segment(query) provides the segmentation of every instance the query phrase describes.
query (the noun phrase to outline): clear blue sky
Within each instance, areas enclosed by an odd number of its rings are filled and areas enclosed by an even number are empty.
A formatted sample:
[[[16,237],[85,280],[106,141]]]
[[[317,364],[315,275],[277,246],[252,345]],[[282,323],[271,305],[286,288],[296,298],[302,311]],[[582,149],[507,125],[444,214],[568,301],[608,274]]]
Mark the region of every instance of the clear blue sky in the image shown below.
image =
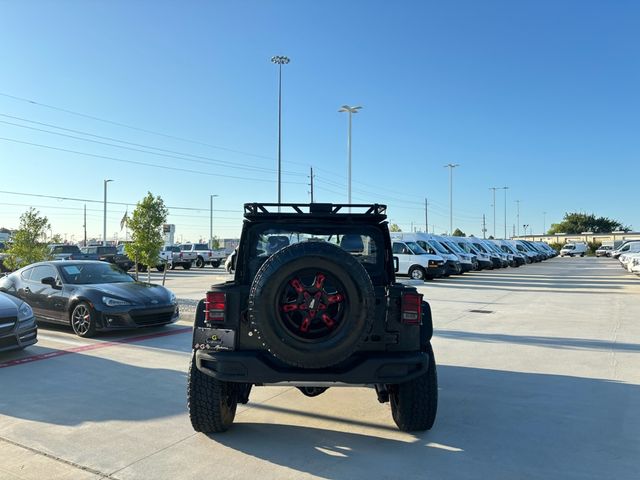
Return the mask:
[[[277,108],[277,67],[268,61],[272,55],[288,55],[292,62],[283,68],[283,202],[307,202],[309,166],[316,171],[316,201],[346,202],[347,116],[337,111],[343,103],[364,107],[353,119],[353,201],[388,203],[390,220],[408,231],[413,225],[424,229],[424,197],[429,197],[429,221],[438,233],[448,230],[448,162],[461,164],[454,172],[454,227],[481,236],[481,216],[486,213],[489,235],[493,231],[492,186],[507,186],[507,221],[509,233],[516,221],[516,200],[520,200],[520,222],[541,233],[545,211],[547,228],[567,211],[584,211],[615,218],[640,230],[638,191],[640,176],[640,6],[635,1],[398,1],[190,1],[34,1],[0,1],[0,137],[89,154],[181,169],[177,171],[0,140],[0,191],[102,200],[103,179],[112,178],[108,199],[133,205],[148,191],[161,195],[169,206],[202,208],[198,211],[171,209],[170,220],[184,240],[209,237],[209,195],[216,193],[214,231],[221,238],[239,235],[243,202],[276,200]],[[83,203],[0,193],[0,226],[17,227],[20,213],[32,204],[49,217],[54,232],[81,237]],[[102,234],[102,204],[87,205],[89,237]],[[66,113],[59,108],[195,141],[181,141]],[[108,236],[118,231],[126,206],[109,205]],[[497,191],[497,232],[504,231],[504,191]],[[162,156],[139,151],[152,147]],[[125,144],[84,134],[132,142]],[[5,95],[34,100],[37,105]]]

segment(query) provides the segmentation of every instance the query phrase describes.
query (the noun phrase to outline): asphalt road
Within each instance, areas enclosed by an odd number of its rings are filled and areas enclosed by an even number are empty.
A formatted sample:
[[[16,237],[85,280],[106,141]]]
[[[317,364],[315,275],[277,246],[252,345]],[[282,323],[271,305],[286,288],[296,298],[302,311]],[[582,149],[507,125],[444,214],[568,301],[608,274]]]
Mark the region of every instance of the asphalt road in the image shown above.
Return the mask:
[[[439,364],[440,402],[434,429],[418,436],[396,430],[387,404],[379,404],[373,391],[363,388],[333,388],[317,398],[307,398],[292,387],[254,387],[250,403],[239,408],[235,426],[225,434],[206,436],[192,431],[186,412],[186,377],[190,343],[190,304],[201,297],[208,284],[228,278],[221,270],[169,271],[166,284],[184,301],[182,322],[166,327],[80,340],[63,327],[41,327],[38,344],[21,353],[0,354],[0,479],[155,479],[230,478],[291,479],[308,478],[353,479],[365,478],[441,479],[637,479],[640,466],[640,278],[627,274],[612,259],[558,258],[544,263],[429,282],[419,287],[431,303],[435,322],[434,350]]]

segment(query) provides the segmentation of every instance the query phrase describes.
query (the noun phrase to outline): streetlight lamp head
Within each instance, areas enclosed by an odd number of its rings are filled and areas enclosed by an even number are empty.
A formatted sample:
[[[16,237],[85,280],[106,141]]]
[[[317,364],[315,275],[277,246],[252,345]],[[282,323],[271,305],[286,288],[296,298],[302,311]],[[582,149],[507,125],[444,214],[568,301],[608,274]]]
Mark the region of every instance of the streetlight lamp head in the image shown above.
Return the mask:
[[[354,106],[352,107],[347,105],[343,105],[338,111],[339,112],[348,112],[354,114],[358,112],[358,110],[362,109],[362,106]]]
[[[290,61],[290,59],[288,57],[284,56],[274,56],[271,58],[271,62],[275,64],[280,64],[280,65],[284,64],[288,64]]]

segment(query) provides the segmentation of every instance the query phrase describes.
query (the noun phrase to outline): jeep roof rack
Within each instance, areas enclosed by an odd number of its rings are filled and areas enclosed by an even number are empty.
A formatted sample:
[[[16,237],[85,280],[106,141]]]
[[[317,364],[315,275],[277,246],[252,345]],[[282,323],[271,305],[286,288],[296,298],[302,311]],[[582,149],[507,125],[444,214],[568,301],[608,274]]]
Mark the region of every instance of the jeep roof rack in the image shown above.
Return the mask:
[[[244,203],[244,217],[249,220],[283,218],[281,219],[300,218],[300,215],[312,217],[333,218],[349,218],[352,220],[382,221],[387,218],[386,213],[387,206],[380,204],[343,204],[321,203],[302,204],[286,203]]]

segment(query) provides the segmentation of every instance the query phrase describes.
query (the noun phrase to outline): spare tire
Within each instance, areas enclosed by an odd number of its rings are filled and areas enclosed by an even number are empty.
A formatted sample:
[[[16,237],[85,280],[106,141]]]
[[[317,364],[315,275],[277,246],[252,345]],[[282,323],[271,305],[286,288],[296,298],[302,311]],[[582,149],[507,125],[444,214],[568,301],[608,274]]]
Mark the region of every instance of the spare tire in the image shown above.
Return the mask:
[[[251,328],[269,352],[287,364],[303,368],[322,368],[337,364],[349,357],[359,348],[370,329],[375,313],[375,297],[372,282],[364,267],[352,256],[337,246],[322,242],[302,242],[285,247],[268,258],[256,274],[251,286],[248,304]]]

